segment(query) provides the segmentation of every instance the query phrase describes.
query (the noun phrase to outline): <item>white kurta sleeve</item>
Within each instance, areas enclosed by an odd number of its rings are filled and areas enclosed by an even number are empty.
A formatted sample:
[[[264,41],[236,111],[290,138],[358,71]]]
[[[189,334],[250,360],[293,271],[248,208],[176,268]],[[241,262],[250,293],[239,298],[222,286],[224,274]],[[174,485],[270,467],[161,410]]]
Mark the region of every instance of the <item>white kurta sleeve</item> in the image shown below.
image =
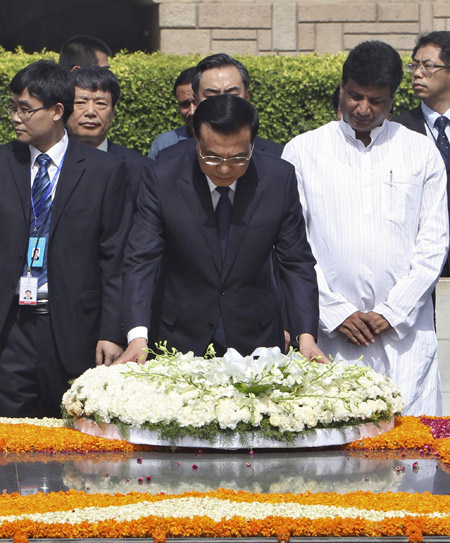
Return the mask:
[[[392,326],[399,340],[403,338],[415,324],[421,308],[432,291],[438,279],[447,254],[448,246],[448,223],[447,178],[442,159],[439,153],[434,146],[429,146],[429,155],[423,177],[423,187],[418,228],[410,269],[408,274],[400,278],[389,292],[386,300],[375,307],[374,311],[384,316]]]
[[[335,334],[335,329],[341,324],[352,314],[359,309],[347,300],[339,293],[331,290],[326,280],[323,272],[319,264],[316,264],[315,269],[316,270],[319,293],[320,317],[320,321],[319,325],[322,332],[331,336]],[[294,139],[285,146],[283,151],[282,158],[294,165],[296,173],[299,195],[303,211],[308,239],[311,243],[308,226],[310,223],[310,218],[308,208],[308,204],[304,189],[301,160]],[[314,255],[314,248],[312,243],[311,246]],[[317,255],[315,255],[317,261]]]

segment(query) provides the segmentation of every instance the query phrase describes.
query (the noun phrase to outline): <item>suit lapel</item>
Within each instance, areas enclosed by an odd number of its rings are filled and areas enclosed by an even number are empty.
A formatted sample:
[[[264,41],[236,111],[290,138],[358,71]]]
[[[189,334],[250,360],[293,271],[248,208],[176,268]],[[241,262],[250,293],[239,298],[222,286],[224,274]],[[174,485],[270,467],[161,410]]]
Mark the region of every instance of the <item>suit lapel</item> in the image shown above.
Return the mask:
[[[253,160],[252,160],[245,174],[238,180],[236,193],[234,198],[232,218],[222,273],[223,280],[228,274],[240,249],[253,215],[262,195],[263,191],[258,182],[258,174]]]
[[[415,130],[423,134],[428,136],[425,126],[425,121],[422,110],[421,106],[419,106],[411,111],[412,117],[414,120],[414,130]],[[450,159],[446,165],[447,177],[450,178]]]
[[[14,141],[12,144],[13,155],[9,155],[8,158],[9,166],[12,174],[12,178],[20,197],[23,212],[26,224],[29,224],[31,209],[31,174],[30,155],[28,146]],[[6,181],[9,176],[5,176]]]
[[[425,121],[422,110],[421,106],[420,106],[412,110],[411,109],[411,113],[415,123],[416,130],[421,133],[428,136],[425,126]],[[447,177],[450,177],[450,159],[446,165]]]
[[[79,151],[78,146],[69,138],[69,143],[61,172],[59,177],[54,200],[52,210],[50,226],[50,237],[52,236],[63,211],[70,197],[78,183],[82,177],[85,169],[84,165],[85,159]]]
[[[180,185],[180,189],[188,208],[201,235],[211,254],[218,271],[222,270],[222,259],[216,225],[216,221],[209,187],[205,176],[199,166],[196,154],[188,164],[187,163]],[[190,152],[188,156],[192,156]],[[188,167],[191,163],[191,168]]]
[[[411,118],[412,122],[411,122],[410,126],[413,130],[418,132],[424,135],[428,135],[427,134],[425,126],[425,121],[422,110],[421,105],[411,110]]]
[[[405,122],[405,126],[415,131],[424,135],[428,136],[426,129],[425,119],[423,113],[421,106],[419,106],[409,111],[409,118],[407,122]],[[446,165],[447,176],[450,177],[450,159]]]

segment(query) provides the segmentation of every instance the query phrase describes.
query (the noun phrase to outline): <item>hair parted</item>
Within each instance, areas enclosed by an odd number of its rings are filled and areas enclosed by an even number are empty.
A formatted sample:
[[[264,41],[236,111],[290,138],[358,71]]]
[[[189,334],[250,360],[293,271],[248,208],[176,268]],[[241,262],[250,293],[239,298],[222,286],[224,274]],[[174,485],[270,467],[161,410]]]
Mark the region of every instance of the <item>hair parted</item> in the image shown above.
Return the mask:
[[[390,86],[391,95],[393,95],[401,82],[403,74],[402,62],[400,56],[396,50],[385,42],[375,41],[365,41],[356,46],[349,54],[343,66],[342,81],[344,86],[350,78],[362,86]]]
[[[252,104],[246,100],[235,95],[218,95],[206,99],[200,103],[197,107],[193,117],[193,125],[195,134],[199,135],[202,124],[208,124],[214,131],[224,135],[230,135],[238,133],[245,127],[249,127],[251,131],[251,141],[253,142],[257,134],[259,126],[259,120],[256,110]]]
[[[15,75],[10,84],[10,90],[15,94],[19,95],[26,90],[34,97],[40,100],[45,107],[50,107],[60,102],[64,107],[63,120],[66,121],[73,111],[74,95],[74,86],[69,77],[69,73],[60,66],[54,62],[49,60],[40,60],[27,66],[21,70]]]
[[[201,60],[195,68],[195,71],[192,82],[192,87],[195,94],[198,94],[199,84],[202,75],[206,70],[231,66],[237,67],[241,75],[245,90],[248,91],[250,84],[250,76],[248,71],[242,63],[224,53],[219,53],[217,54],[211,55]]]
[[[100,90],[104,92],[108,91],[111,95],[113,108],[117,103],[121,94],[119,82],[113,73],[108,68],[96,66],[92,66],[94,67],[82,68],[70,72],[70,77],[74,85],[75,86],[92,91],[96,91]]]

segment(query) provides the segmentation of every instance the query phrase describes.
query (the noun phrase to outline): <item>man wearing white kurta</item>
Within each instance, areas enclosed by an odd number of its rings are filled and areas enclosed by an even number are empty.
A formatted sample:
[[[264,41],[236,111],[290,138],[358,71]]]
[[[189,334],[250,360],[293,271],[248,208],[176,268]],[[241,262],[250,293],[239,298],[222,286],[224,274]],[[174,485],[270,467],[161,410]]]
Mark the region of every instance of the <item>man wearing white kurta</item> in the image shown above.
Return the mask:
[[[445,259],[448,246],[448,219],[445,169],[437,148],[425,137],[386,120],[403,73],[400,57],[390,46],[381,42],[363,42],[352,51],[344,65],[340,101],[343,119],[297,137],[287,144],[282,157],[294,164],[311,247],[316,258],[320,297],[320,326],[318,346],[336,360],[369,365],[377,371],[389,375],[399,387],[405,401],[404,415],[441,415],[442,398],[437,357],[437,344],[431,295]]]

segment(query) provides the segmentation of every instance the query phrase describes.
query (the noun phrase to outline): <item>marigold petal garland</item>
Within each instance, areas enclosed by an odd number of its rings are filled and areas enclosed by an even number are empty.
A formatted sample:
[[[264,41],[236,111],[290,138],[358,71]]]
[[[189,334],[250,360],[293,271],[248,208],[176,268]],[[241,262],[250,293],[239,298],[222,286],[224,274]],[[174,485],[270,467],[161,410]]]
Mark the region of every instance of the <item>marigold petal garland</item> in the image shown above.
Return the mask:
[[[68,428],[39,426],[35,424],[12,423],[0,424],[0,450],[4,453],[22,453],[36,451],[43,451],[51,453],[58,452],[83,452],[81,453],[104,451],[133,451],[133,445],[125,441],[109,440],[95,437],[84,434]]]
[[[221,489],[216,492],[189,492],[178,495],[134,493],[113,495],[91,494],[74,491],[26,496],[15,494],[0,495],[0,537],[13,539],[18,543],[25,543],[30,538],[152,537],[162,543],[169,537],[246,537],[265,536],[287,541],[292,536],[319,537],[385,537],[406,536],[412,542],[422,541],[424,536],[445,536],[450,534],[450,496],[433,496],[429,494],[350,492],[346,494],[329,493],[281,494],[254,494]],[[23,457],[20,450],[33,451],[35,447],[53,453],[47,456],[54,459],[54,450],[69,451],[68,458],[77,452],[111,450],[124,452],[106,453],[116,458],[129,453],[134,448],[126,442],[114,442],[84,435],[55,425],[53,430],[31,423],[12,423],[0,423],[0,446],[4,452],[17,451],[0,457],[2,461]],[[441,461],[450,464],[450,442],[447,431],[449,418],[433,418],[399,417],[393,430],[379,437],[356,442],[346,447],[349,452],[373,455],[390,449],[402,456],[413,455],[404,449],[416,449],[420,455],[435,453]],[[89,452],[89,459],[102,458],[102,454]],[[44,453],[29,453],[41,461]],[[135,519],[129,519],[129,510],[134,514]],[[65,514],[70,521],[63,522]]]
[[[384,450],[407,449],[421,449],[427,446],[432,446],[434,439],[430,428],[421,422],[420,418],[410,416],[396,417],[395,427],[390,431],[373,438],[367,438],[360,441],[356,441],[345,446],[346,449]]]
[[[419,495],[400,493],[374,494],[366,491],[344,494],[253,494],[220,489],[215,492],[168,495],[136,494],[108,496],[103,494],[91,495],[72,491],[33,496],[0,495],[0,537],[7,538],[19,534],[34,538],[117,537],[153,537],[163,542],[168,537],[203,537],[294,536],[350,537],[361,536],[408,536],[410,541],[420,541],[423,535],[441,535],[450,533],[450,496],[433,496],[427,493]]]
[[[66,428],[61,428],[58,419],[52,419],[58,421],[53,427],[43,428],[35,424],[11,422],[15,419],[1,419],[10,421],[6,423],[0,423],[0,451],[4,453],[14,453],[18,454],[44,452],[53,454],[58,452],[67,453],[76,453],[117,451],[130,452],[134,450],[163,450],[151,446],[133,445],[125,441],[108,440],[91,436]],[[396,418],[395,426],[392,430],[377,437],[356,441],[345,446],[345,450],[368,450],[372,451],[410,449],[438,453],[441,460],[446,463],[450,464],[450,438],[435,439],[429,426],[423,423],[420,418],[404,416]],[[450,418],[434,418],[437,423],[441,420],[446,422]],[[6,463],[5,456],[0,456],[0,464]],[[41,461],[46,461],[44,456]],[[31,460],[32,456],[25,459]]]

